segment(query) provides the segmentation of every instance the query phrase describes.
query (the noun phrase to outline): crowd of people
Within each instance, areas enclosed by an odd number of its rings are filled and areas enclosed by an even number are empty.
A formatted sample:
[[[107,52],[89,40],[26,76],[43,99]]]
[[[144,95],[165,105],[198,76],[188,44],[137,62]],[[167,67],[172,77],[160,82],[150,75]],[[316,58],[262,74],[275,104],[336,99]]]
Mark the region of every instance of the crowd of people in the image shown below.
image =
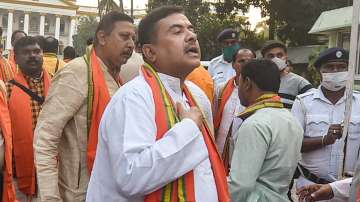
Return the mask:
[[[65,47],[62,60],[58,57],[59,41],[53,37],[29,36],[23,31],[14,31],[11,38],[12,49],[7,56],[0,56],[0,158],[2,201],[7,202],[49,201],[130,202],[173,202],[182,201],[215,202],[246,201],[250,202],[310,201],[360,201],[359,185],[360,167],[358,159],[360,148],[360,94],[354,90],[350,123],[347,138],[342,137],[345,109],[349,52],[341,48],[330,48],[320,53],[314,65],[321,76],[321,85],[315,89],[305,78],[291,72],[286,45],[280,41],[272,40],[265,42],[258,55],[253,49],[242,46],[238,31],[229,27],[220,33],[217,38],[222,45],[223,54],[210,61],[208,69],[200,65],[201,51],[195,29],[180,6],[164,6],[153,10],[144,17],[136,29],[133,19],[123,13],[113,11],[105,15],[100,21],[93,38],[88,44],[85,55],[78,57],[73,47]],[[120,72],[128,62],[138,72],[136,77],[126,78]],[[142,64],[131,62],[136,49],[142,57]],[[339,165],[343,165],[343,173],[339,173]],[[342,142],[347,146],[343,151]]]

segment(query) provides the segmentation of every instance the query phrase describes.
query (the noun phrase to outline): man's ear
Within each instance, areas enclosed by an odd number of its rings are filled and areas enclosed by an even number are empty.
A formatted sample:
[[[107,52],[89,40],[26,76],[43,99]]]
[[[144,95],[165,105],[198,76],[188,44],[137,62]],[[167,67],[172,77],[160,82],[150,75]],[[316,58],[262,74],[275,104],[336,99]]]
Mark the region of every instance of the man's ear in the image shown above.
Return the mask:
[[[17,58],[15,52],[14,54],[14,60],[17,65]]]
[[[244,80],[243,84],[245,89],[247,90],[251,90],[252,89],[254,84],[253,84],[252,80],[248,77],[247,76]]]
[[[101,30],[96,34],[97,40],[99,45],[104,46],[105,44],[105,39],[106,35],[105,31]]]
[[[153,63],[155,62],[157,57],[156,52],[156,50],[152,44],[144,44],[142,48],[142,53],[149,62]]]

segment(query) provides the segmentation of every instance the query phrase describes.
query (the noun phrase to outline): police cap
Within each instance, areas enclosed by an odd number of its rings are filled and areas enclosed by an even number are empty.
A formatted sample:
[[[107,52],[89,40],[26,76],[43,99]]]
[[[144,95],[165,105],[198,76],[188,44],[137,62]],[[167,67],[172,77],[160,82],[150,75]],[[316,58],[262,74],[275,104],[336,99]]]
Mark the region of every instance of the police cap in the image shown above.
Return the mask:
[[[231,28],[226,28],[228,29],[224,29],[217,37],[217,40],[220,42],[222,42],[227,39],[238,39],[239,35],[239,34],[240,33],[235,30]]]
[[[349,55],[348,51],[345,50],[345,49],[334,47],[336,48],[330,48],[320,53],[317,59],[314,64],[314,66],[318,69],[324,64],[329,62],[342,61],[348,63]]]

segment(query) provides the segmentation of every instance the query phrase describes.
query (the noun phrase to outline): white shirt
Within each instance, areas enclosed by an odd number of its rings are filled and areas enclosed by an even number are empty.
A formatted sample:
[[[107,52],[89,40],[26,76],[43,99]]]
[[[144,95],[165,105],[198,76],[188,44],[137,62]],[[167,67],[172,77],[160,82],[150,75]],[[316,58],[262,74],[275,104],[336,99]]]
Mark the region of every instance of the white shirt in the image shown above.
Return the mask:
[[[343,123],[345,107],[345,95],[334,105],[326,98],[319,87],[319,88],[301,95],[297,97],[292,108],[292,112],[304,129],[304,137],[321,137],[327,134],[329,126],[332,124],[338,124]],[[302,153],[302,157],[301,164],[314,174],[331,182],[336,181],[337,179],[338,167],[343,153],[341,149],[340,139],[333,144],[307,153]],[[354,92],[353,97],[353,101],[352,112],[349,130],[345,168],[345,172],[354,172],[360,148],[360,94]],[[298,181],[297,186],[299,188],[308,184],[313,184],[313,183],[301,176]]]
[[[233,124],[231,133],[234,146],[237,138],[237,131],[240,127],[242,122],[242,119],[237,117],[238,114],[242,112],[245,108],[245,107],[240,104],[240,100],[238,94],[238,87],[235,83],[235,87],[231,95],[225,105],[223,110],[221,122],[216,136],[216,143],[218,147],[220,153],[222,154],[227,136],[230,128],[231,124]],[[221,84],[216,88],[215,95],[216,101],[215,105],[216,107],[215,112],[217,112],[217,108],[219,104],[218,101],[224,88],[228,82],[224,82],[226,83]]]
[[[224,60],[223,55],[221,55],[211,60],[209,64],[208,70],[211,76],[214,81],[214,85],[216,86],[227,81],[236,75],[236,73],[232,66],[232,63],[228,63],[228,62]]]
[[[144,196],[155,191],[192,170],[194,171],[195,193],[196,201],[218,202],[217,191],[209,158],[208,151],[201,132],[193,120],[185,119],[178,123],[166,133],[164,137],[156,141],[155,109],[152,91],[142,75],[140,75],[122,87],[113,97],[105,111],[99,129],[99,140],[95,162],[87,194],[87,201],[94,202],[102,201],[113,202],[136,202],[144,200]],[[161,79],[174,102],[180,102],[187,106],[186,99],[181,90],[179,79],[165,75],[160,74]],[[194,84],[187,82],[186,84],[195,95],[207,96]],[[211,113],[210,102],[206,103],[199,103],[200,100],[195,97],[199,104]]]
[[[348,178],[346,179],[337,181],[330,183],[330,185],[334,194],[334,198],[331,200],[334,201],[334,200],[341,201],[348,201],[350,194],[350,189],[353,178]]]

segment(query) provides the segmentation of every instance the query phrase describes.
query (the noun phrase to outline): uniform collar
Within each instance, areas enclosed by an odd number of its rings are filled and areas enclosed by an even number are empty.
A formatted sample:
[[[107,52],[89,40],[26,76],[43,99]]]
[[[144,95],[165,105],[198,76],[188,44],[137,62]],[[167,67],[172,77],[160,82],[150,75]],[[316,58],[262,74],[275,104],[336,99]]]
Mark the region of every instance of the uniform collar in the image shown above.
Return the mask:
[[[319,99],[323,101],[328,103],[329,104],[333,105],[325,96],[322,90],[321,89],[321,84],[314,93],[313,98],[314,99]],[[336,105],[345,102],[346,98],[346,90],[344,94],[336,104]],[[353,99],[355,98],[353,94]]]
[[[223,63],[228,64],[232,64],[224,60],[224,56],[223,53],[220,57],[220,62]]]

